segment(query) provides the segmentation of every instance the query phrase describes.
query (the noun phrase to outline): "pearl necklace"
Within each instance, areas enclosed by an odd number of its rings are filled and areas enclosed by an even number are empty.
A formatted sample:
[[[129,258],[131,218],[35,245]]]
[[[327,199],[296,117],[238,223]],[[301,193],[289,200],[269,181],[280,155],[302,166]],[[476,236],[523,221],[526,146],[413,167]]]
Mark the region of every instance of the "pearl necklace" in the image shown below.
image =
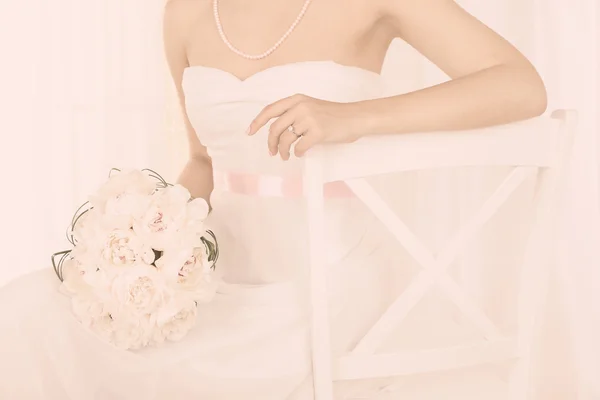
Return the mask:
[[[299,15],[284,35],[270,48],[264,52],[258,55],[251,55],[241,51],[231,44],[225,34],[220,20],[218,8],[218,0],[213,0],[213,7],[214,17],[220,37],[230,50],[242,57],[252,60],[257,60],[262,59],[268,56],[276,50],[288,37],[296,27],[304,16],[312,0],[306,0]]]

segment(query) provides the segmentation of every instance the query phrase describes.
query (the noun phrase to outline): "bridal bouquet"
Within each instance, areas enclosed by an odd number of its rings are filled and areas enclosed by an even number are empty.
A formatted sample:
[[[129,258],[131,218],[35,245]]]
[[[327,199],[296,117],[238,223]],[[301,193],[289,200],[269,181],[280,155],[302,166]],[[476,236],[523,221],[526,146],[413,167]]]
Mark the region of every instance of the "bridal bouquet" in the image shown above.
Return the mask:
[[[210,301],[216,291],[217,280],[212,276],[218,253],[218,247],[214,234],[203,227],[209,210],[207,203],[202,199],[192,199],[189,192],[180,185],[169,185],[157,174],[149,170],[133,170],[124,172],[113,169],[108,180],[75,214],[67,234],[73,249],[53,254],[52,261],[57,275],[62,282],[61,290],[71,297],[72,310],[79,321],[106,340],[124,349],[134,349],[182,339],[195,323],[198,303]]]

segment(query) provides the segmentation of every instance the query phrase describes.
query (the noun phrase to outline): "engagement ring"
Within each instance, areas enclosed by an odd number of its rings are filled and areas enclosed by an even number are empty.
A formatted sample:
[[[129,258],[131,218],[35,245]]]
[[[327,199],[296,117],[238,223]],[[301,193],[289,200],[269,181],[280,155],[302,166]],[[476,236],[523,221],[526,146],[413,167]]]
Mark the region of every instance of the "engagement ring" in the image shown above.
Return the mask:
[[[302,134],[298,134],[295,130],[293,126],[294,125],[291,125],[286,129],[290,132],[299,138],[303,135]]]

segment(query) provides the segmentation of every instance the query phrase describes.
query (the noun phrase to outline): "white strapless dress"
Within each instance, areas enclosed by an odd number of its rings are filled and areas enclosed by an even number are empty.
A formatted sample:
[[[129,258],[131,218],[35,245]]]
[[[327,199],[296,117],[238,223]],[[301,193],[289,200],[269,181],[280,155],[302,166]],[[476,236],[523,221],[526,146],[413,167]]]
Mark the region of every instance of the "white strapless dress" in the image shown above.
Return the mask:
[[[197,327],[180,342],[133,352],[119,350],[105,343],[80,326],[71,313],[68,298],[58,292],[59,283],[50,268],[19,278],[0,290],[0,399],[13,400],[307,400],[313,399],[306,299],[306,224],[302,199],[234,193],[216,180],[211,200],[213,208],[208,223],[219,239],[221,256],[218,265],[224,281],[214,302],[200,306]],[[243,80],[221,70],[201,66],[186,68],[183,81],[188,115],[203,144],[209,149],[215,172],[222,176],[239,173],[293,179],[301,172],[301,160],[293,158],[286,162],[267,153],[266,128],[251,138],[244,134],[247,126],[265,105],[295,93],[338,102],[358,101],[382,96],[382,81],[378,73],[325,61],[296,63],[270,68]],[[334,351],[339,354],[349,350],[384,309],[389,266],[381,260],[373,218],[358,200],[349,197],[328,199],[328,235],[334,243],[330,250],[330,285]],[[440,382],[433,387],[425,380],[424,389],[440,389],[429,396],[421,395],[412,385],[387,398],[383,389],[389,382],[354,382],[336,386],[336,399],[496,398],[494,386],[485,387],[479,396],[450,395]],[[467,381],[456,377],[446,382],[472,388],[480,386],[484,379],[474,376]]]

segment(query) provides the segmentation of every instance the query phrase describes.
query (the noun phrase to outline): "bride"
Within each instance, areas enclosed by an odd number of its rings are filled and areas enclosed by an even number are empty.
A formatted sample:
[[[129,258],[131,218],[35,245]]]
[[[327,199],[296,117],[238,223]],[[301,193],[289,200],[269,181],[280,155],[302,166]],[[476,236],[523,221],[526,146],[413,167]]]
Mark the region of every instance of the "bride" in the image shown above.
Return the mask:
[[[326,143],[349,143],[371,134],[467,129],[524,120],[542,114],[546,107],[546,90],[536,70],[519,51],[450,0],[213,0],[169,0],[164,12],[164,39],[167,61],[184,110],[191,155],[178,180],[196,197],[208,199],[212,208],[208,223],[219,238],[221,253],[218,266],[224,281],[214,302],[199,307],[199,325],[181,342],[137,351],[122,351],[105,343],[80,326],[70,312],[68,299],[57,291],[59,282],[48,269],[15,280],[0,291],[0,312],[4,322],[0,337],[0,398],[10,400],[125,400],[154,399],[257,400],[312,399],[310,357],[303,280],[306,259],[302,200],[299,196],[301,157],[315,145]],[[355,200],[341,191],[327,192],[328,230],[336,244],[330,251],[334,351],[340,353],[350,349],[373,316],[381,312],[381,296],[376,288],[384,273],[373,242],[368,240],[371,219]],[[402,38],[452,77],[452,81],[407,94],[383,98],[380,69],[392,39]],[[374,398],[378,386],[336,387],[338,399]]]

